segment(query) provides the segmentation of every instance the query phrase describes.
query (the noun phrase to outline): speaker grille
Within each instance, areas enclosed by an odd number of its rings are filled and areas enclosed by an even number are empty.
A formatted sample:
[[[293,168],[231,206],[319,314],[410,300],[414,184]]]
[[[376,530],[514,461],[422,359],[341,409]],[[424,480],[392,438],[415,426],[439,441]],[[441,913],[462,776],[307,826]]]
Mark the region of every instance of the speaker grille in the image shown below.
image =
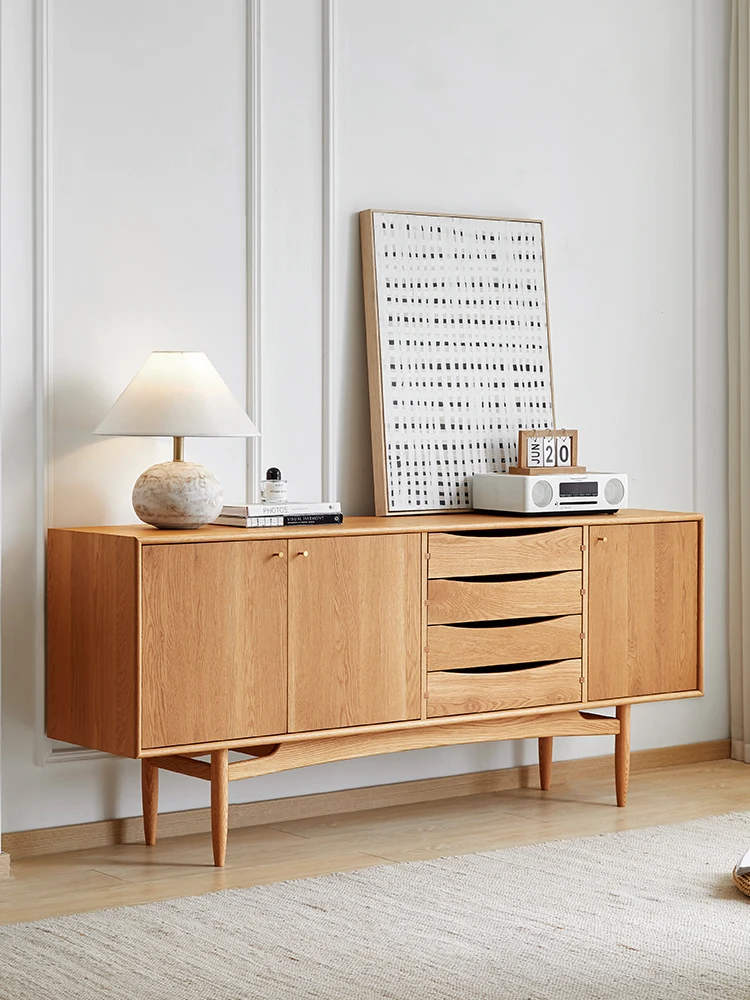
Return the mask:
[[[625,490],[622,481],[613,477],[605,484],[604,494],[606,502],[613,506],[619,505],[623,499]]]
[[[545,480],[538,480],[534,485],[532,489],[532,500],[535,505],[540,508],[548,506],[552,500],[553,496],[553,489],[549,482]]]

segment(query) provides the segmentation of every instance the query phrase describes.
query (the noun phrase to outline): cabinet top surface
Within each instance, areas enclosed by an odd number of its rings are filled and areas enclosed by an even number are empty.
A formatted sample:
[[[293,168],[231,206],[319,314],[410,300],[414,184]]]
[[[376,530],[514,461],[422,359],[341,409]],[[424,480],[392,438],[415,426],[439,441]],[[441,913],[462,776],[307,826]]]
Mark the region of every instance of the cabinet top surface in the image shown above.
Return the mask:
[[[382,517],[370,516],[345,517],[343,523],[338,525],[307,525],[292,527],[264,528],[241,528],[213,525],[207,525],[198,529],[179,530],[159,529],[143,524],[116,526],[93,526],[49,529],[53,531],[73,531],[135,538],[140,544],[151,544],[246,540],[250,538],[264,539],[428,532],[532,528],[558,528],[572,526],[647,523],[694,520],[702,520],[702,514],[690,512],[674,512],[634,509],[626,509],[614,514],[593,514],[574,516],[510,516],[479,513],[455,513]]]

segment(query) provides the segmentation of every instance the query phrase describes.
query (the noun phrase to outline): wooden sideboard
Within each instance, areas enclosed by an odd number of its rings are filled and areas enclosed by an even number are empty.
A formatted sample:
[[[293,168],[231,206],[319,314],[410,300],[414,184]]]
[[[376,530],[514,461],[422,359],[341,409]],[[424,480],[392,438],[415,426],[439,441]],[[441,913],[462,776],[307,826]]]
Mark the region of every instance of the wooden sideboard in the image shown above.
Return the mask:
[[[628,784],[630,703],[702,695],[703,523],[701,515],[631,510],[614,515],[522,518],[469,514],[347,518],[338,526],[244,530],[213,526],[181,532],[140,526],[51,529],[48,556],[47,731],[51,738],[141,760],[145,837],[155,843],[159,767],[210,781],[215,864],[225,863],[228,781],[312,764],[409,749],[529,737],[539,738],[540,784],[548,789],[554,736],[614,734],[617,803],[624,806]],[[590,710],[615,705],[615,718]]]

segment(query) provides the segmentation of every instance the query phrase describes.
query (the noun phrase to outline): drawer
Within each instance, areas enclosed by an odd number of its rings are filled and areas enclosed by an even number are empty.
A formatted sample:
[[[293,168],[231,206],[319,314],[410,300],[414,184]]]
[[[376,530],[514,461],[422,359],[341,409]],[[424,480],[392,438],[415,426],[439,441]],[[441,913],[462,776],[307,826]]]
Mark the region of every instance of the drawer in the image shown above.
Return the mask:
[[[531,576],[509,580],[479,579],[432,579],[428,585],[428,624],[482,621],[550,615],[580,615],[582,608],[582,574],[579,570],[536,576]]]
[[[537,664],[523,668],[492,672],[439,672],[428,675],[427,698],[427,717],[433,717],[582,702],[581,659],[570,659],[558,662]]]
[[[582,615],[571,615],[562,617],[518,623],[482,626],[466,625],[434,625],[428,627],[427,671],[436,671],[547,660],[581,658],[581,645]]]
[[[429,535],[429,577],[434,578],[577,570],[582,570],[582,528],[563,528],[559,529],[540,529],[515,532],[511,530],[497,535],[437,533]]]

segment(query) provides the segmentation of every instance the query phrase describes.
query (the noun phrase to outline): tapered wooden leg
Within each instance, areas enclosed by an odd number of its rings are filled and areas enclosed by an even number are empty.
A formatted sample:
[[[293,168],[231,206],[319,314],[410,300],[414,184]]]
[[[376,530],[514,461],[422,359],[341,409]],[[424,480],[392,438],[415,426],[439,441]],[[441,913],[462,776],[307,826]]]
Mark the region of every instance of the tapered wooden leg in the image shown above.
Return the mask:
[[[615,736],[615,779],[617,804],[620,808],[625,806],[627,797],[630,767],[630,727],[631,705],[621,705],[616,707],[616,716],[620,723],[620,733]]]
[[[225,863],[228,821],[228,750],[224,749],[211,752],[211,822],[214,864],[218,867],[223,867]]]
[[[553,751],[553,737],[539,737],[538,742],[539,772],[541,789],[546,791],[550,788]]]
[[[158,813],[158,767],[145,757],[142,761],[142,795],[144,834],[146,844],[152,846],[156,844]]]

